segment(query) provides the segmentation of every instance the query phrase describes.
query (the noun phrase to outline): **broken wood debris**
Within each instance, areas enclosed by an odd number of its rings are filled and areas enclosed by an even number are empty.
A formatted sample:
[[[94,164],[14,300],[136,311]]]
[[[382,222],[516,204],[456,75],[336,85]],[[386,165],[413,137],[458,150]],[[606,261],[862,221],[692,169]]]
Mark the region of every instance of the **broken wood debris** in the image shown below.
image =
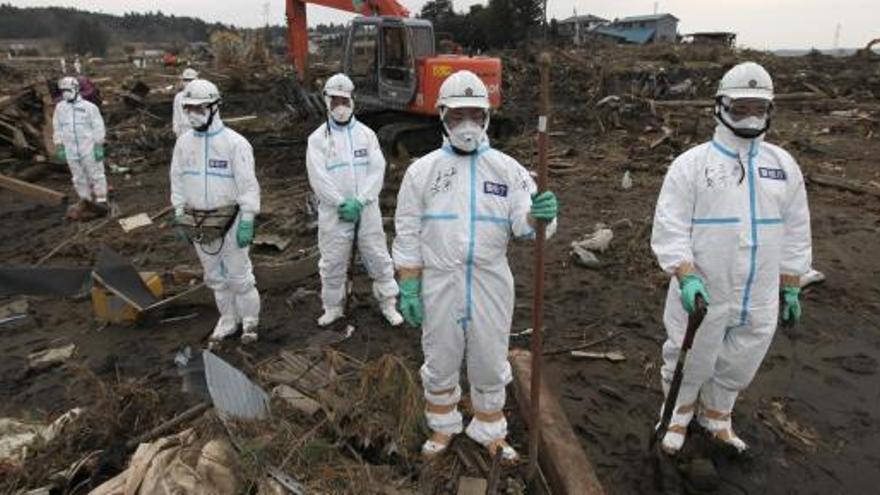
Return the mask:
[[[540,466],[554,493],[576,495],[598,495],[606,493],[597,477],[594,469],[583,450],[558,400],[542,379],[541,385],[541,430],[539,456]],[[523,350],[512,350],[508,356],[512,369],[517,403],[524,418],[529,418],[531,390],[531,353]]]
[[[41,186],[20,180],[6,175],[0,174],[0,187],[34,199],[39,202],[51,205],[61,205],[66,199],[66,194]]]

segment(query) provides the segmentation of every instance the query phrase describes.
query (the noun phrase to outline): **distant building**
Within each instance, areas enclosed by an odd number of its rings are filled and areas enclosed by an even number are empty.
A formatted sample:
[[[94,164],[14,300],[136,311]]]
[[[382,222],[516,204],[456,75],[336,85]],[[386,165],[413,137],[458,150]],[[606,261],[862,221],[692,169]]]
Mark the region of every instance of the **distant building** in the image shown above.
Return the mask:
[[[573,16],[558,22],[558,30],[560,36],[573,37],[578,33],[582,36],[588,32],[598,27],[610,23],[607,19],[588,14],[588,15]]]
[[[728,47],[732,47],[735,45],[737,34],[730,32],[699,32],[697,33],[693,33],[683,36],[684,42],[699,45],[716,45]]]
[[[673,43],[677,41],[678,35],[678,18],[670,14],[657,14],[652,15],[628,17],[616,20],[608,25],[600,26],[592,30],[593,34],[622,43],[636,44],[661,43]]]

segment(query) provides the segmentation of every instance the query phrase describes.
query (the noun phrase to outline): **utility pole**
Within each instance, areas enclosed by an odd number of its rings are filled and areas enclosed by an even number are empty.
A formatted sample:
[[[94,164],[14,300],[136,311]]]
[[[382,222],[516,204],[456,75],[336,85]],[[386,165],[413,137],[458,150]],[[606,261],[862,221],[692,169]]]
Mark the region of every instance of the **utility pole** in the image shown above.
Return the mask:
[[[837,55],[841,55],[840,39],[841,35],[842,27],[841,23],[838,23],[836,28],[833,47]]]
[[[654,15],[657,15],[659,12],[659,1],[655,1],[654,4]]]

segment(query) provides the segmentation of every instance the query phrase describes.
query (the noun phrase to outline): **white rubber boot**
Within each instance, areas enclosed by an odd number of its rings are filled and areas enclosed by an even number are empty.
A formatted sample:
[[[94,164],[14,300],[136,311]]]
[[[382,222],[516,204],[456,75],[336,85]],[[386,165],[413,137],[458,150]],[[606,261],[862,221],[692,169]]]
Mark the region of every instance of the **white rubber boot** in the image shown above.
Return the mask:
[[[701,408],[701,412],[698,418],[698,423],[704,428],[718,441],[732,447],[739,453],[743,453],[748,449],[748,445],[733,431],[730,413],[723,413],[718,411],[710,410],[703,411]]]
[[[250,344],[256,342],[258,339],[257,329],[258,325],[258,320],[247,318],[243,320],[243,331],[241,337],[241,342],[244,344]]]
[[[221,316],[218,321],[209,339],[211,341],[218,342],[230,336],[236,332],[237,326],[234,316]]]
[[[319,326],[324,327],[329,325],[335,322],[343,317],[344,315],[343,309],[340,307],[331,307],[325,309],[324,314],[318,318],[317,322]]]
[[[391,299],[381,303],[381,307],[380,308],[383,315],[388,322],[392,327],[396,327],[402,324],[404,320],[403,316],[399,312],[396,307],[396,299]]]

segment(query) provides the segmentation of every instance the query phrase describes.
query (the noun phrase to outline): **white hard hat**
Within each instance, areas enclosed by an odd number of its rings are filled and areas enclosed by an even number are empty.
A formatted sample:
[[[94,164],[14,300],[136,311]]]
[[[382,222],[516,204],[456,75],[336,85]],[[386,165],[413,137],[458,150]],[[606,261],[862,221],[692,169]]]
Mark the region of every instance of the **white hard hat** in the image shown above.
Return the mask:
[[[328,96],[335,96],[348,98],[352,98],[352,93],[354,90],[354,85],[349,77],[342,73],[338,73],[330,77],[325,83],[323,91],[325,97]]]
[[[195,79],[187,84],[184,89],[184,93],[182,103],[184,106],[189,105],[211,105],[219,102],[221,98],[218,88],[212,82],[202,79]]]
[[[769,73],[759,64],[752,62],[745,62],[735,66],[724,75],[719,86],[716,97],[727,97],[733,99],[754,98],[772,101],[774,96],[773,82]]]
[[[180,78],[185,81],[189,81],[197,79],[199,77],[199,73],[195,69],[188,67],[181,74]]]
[[[454,73],[444,80],[440,88],[436,106],[438,108],[479,108],[488,110],[490,107],[490,102],[487,87],[477,75],[470,71],[466,70],[461,70]]]
[[[78,90],[79,86],[79,83],[77,79],[68,75],[67,77],[64,77],[59,81],[58,86],[60,90]]]

